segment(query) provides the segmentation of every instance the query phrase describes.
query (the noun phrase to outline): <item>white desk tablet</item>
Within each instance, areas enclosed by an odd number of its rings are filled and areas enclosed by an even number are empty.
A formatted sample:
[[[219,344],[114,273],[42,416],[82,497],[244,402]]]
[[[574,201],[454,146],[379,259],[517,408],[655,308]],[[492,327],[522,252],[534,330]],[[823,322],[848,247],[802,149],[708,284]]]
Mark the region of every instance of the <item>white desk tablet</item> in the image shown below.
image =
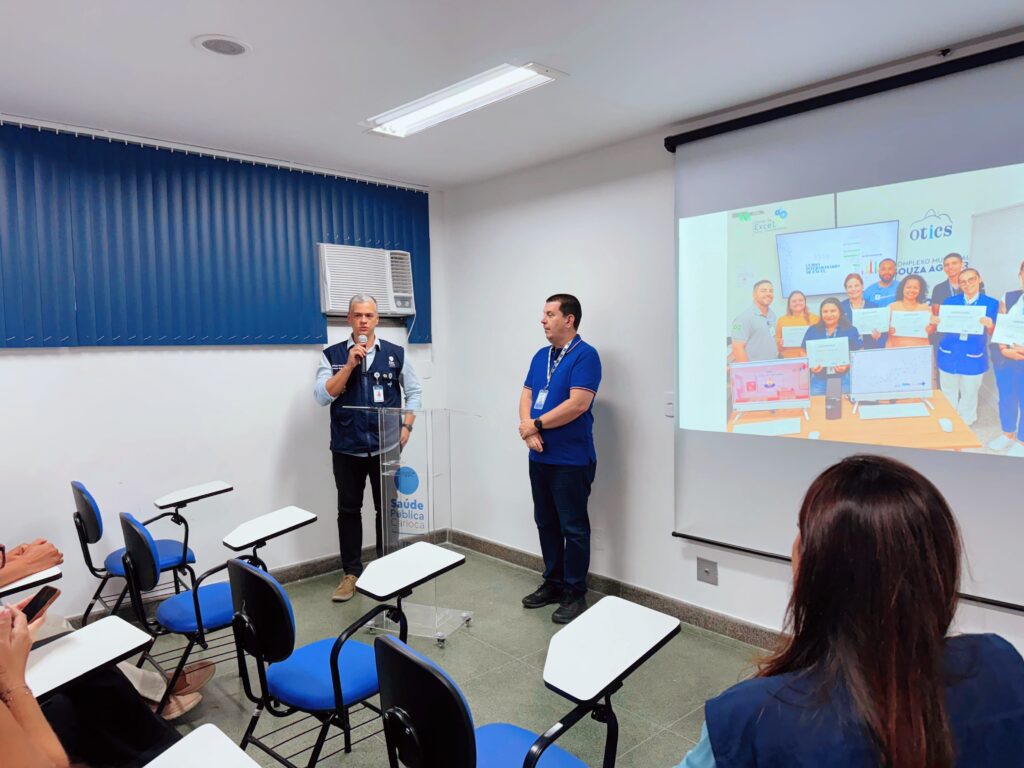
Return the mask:
[[[150,635],[116,616],[107,616],[31,651],[28,659],[25,682],[38,698],[104,665],[120,662],[140,652],[152,643],[153,639]]]
[[[589,702],[604,694],[607,689],[625,678],[680,631],[680,621],[673,617],[616,597],[605,597],[553,636],[549,645],[543,676],[547,688],[578,702]]]
[[[158,509],[179,508],[196,501],[218,495],[233,490],[233,486],[223,481],[212,481],[206,483],[174,491],[154,500],[154,504]]]
[[[59,566],[54,567],[38,572],[0,588],[0,597],[4,597],[15,593],[52,582],[62,578],[62,572]]]
[[[355,584],[357,591],[379,601],[386,601],[398,596],[464,563],[466,556],[424,541],[420,541],[389,554],[368,564]]]
[[[148,764],[145,768],[180,768],[191,765],[207,765],[219,768],[259,768],[258,764],[246,754],[220,730],[214,725],[207,723],[192,731]]]
[[[316,522],[317,516],[313,513],[294,506],[289,506],[250,520],[238,526],[222,540],[225,547],[237,552],[248,549],[264,543],[268,540]]]

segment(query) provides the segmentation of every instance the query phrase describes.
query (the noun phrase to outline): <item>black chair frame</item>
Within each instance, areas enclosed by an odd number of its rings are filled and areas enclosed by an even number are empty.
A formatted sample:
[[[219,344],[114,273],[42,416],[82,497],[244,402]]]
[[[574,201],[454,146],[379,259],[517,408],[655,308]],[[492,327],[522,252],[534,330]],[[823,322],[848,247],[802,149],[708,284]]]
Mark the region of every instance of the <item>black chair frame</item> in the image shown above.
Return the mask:
[[[81,620],[81,625],[85,626],[97,601],[112,615],[116,615],[129,591],[127,581],[112,608],[108,604],[109,597],[102,596],[102,592],[111,578],[116,578],[104,568],[95,565],[91,556],[88,530],[80,512],[76,510],[73,515],[75,525],[84,560],[89,572],[101,582],[89,602]],[[170,517],[172,522],[184,527],[184,536],[182,544],[182,563],[186,562],[188,549],[189,527],[186,519],[175,511],[162,513],[142,522],[147,527],[151,524],[164,518]],[[175,595],[181,592],[182,585],[179,574],[180,568],[172,568]]]
[[[603,759],[603,768],[615,768],[619,731],[618,720],[611,703],[611,695],[621,688],[621,681],[616,683],[593,700],[579,703],[566,715],[540,735],[530,748],[523,762],[523,768],[535,768],[546,750],[588,713],[593,719],[608,726]],[[382,715],[389,764],[389,768],[435,768],[428,763],[429,756],[425,754],[417,728],[406,711],[398,707],[389,707]],[[459,696],[458,692],[448,680],[442,680],[443,684],[448,688],[453,696]]]
[[[203,627],[202,614],[199,598],[199,589],[204,581],[213,575],[227,568],[227,562],[206,571],[197,578],[192,567],[186,564],[179,569],[189,576],[195,613],[197,621],[197,631],[192,633],[174,633],[147,616],[136,570],[130,554],[127,550],[122,558],[125,566],[126,585],[137,622],[155,639],[163,635],[182,634],[187,640],[186,645],[156,654],[146,651],[139,660],[138,667],[148,660],[166,678],[167,672],[160,660],[165,662],[180,653],[180,657],[174,668],[163,696],[156,709],[157,714],[161,713],[169,700],[172,690],[180,677],[195,646],[199,646],[204,651],[220,651],[212,656],[206,656],[201,660],[213,662],[234,656],[234,649],[225,652],[220,649],[234,646],[229,637],[225,638],[229,626],[208,634],[219,639],[227,639],[225,643],[211,644]]]
[[[343,705],[343,695],[338,664],[343,645],[360,629],[381,614],[386,613],[389,620],[399,623],[399,637],[404,642],[408,636],[408,622],[401,608],[401,596],[394,605],[380,605],[367,612],[348,627],[337,637],[332,648],[330,659],[335,710],[324,713],[309,713],[304,717],[257,737],[254,732],[263,710],[275,717],[287,718],[299,711],[295,708],[284,706],[269,695],[266,678],[266,666],[262,653],[253,654],[259,686],[259,693],[254,691],[243,647],[243,638],[258,649],[259,641],[248,618],[241,612],[236,612],[233,623],[237,659],[245,696],[257,706],[239,745],[243,751],[250,743],[289,768],[299,768],[291,759],[308,750],[312,750],[305,768],[313,768],[317,762],[341,752],[350,753],[354,745],[383,731],[379,730],[364,735],[353,742],[351,734],[354,730],[372,722],[382,715],[380,709],[366,700],[347,706]],[[304,747],[289,755],[282,754],[277,750],[288,742],[315,730],[319,731],[313,747]],[[318,724],[272,745],[267,742],[267,738],[310,719],[318,720]],[[338,735],[327,738],[331,725],[339,729],[344,738],[344,747],[321,757],[324,744]],[[364,707],[374,713],[369,719],[352,726],[351,715],[363,711]]]

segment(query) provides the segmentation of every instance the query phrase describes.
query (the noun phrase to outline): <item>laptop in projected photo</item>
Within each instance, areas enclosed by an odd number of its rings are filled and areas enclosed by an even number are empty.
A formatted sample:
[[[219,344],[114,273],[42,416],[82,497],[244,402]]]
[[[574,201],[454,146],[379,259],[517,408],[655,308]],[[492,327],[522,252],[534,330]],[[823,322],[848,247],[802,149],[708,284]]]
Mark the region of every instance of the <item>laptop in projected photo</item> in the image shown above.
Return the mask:
[[[806,408],[810,407],[810,376],[807,358],[790,358],[744,363],[733,363],[730,367],[730,384],[732,400],[732,408],[734,412]]]
[[[864,350],[851,352],[851,378],[850,395],[853,400],[864,401],[921,398],[932,397],[933,347],[925,346]]]

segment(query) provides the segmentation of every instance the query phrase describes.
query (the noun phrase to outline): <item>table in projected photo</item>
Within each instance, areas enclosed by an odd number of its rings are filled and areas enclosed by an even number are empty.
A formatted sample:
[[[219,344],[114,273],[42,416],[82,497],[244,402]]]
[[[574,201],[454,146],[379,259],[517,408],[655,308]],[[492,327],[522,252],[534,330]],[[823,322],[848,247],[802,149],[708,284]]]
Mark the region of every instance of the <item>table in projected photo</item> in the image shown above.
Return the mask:
[[[927,400],[935,407],[927,416],[914,418],[862,419],[854,412],[852,403],[844,396],[842,403],[842,417],[831,421],[825,418],[825,395],[812,396],[807,419],[802,409],[744,412],[737,423],[752,424],[799,417],[800,432],[784,436],[806,438],[812,432],[818,432],[820,440],[884,446],[947,450],[959,450],[981,447],[981,442],[958,414],[941,391],[935,390]],[[941,418],[947,418],[952,423],[952,431],[944,432],[939,424]],[[730,422],[727,430],[732,433],[735,425]]]

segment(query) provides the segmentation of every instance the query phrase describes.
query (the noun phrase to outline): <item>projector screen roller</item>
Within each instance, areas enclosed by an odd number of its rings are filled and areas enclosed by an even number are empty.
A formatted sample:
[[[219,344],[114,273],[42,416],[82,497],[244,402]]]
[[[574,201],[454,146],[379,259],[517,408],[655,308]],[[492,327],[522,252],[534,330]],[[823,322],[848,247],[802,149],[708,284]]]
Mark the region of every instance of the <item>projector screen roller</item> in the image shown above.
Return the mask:
[[[1012,230],[1016,221],[1024,219],[1024,163],[746,207],[679,220],[679,274],[689,275],[713,252],[724,259],[726,280],[700,293],[699,327],[682,326],[683,338],[701,336],[699,358],[691,346],[681,373],[681,428],[728,432],[742,425],[802,418],[800,433],[787,436],[872,445],[1002,453],[1006,448],[988,447],[1000,432],[1000,399],[1018,400],[1017,390],[1009,386],[982,387],[985,376],[1017,362],[1002,351],[1024,352],[1024,303],[1006,308],[1022,288],[1021,269],[1024,251],[997,246],[989,231]],[[842,390],[842,408],[826,415],[826,391],[831,381]],[[725,304],[725,323],[716,328],[705,322],[715,304]],[[793,380],[797,369],[809,373],[809,398]],[[786,371],[787,358],[801,365]],[[862,409],[862,404],[891,407]],[[957,280],[964,269],[964,286]]]
[[[1020,58],[681,145],[676,150],[677,383],[675,445],[675,533],[783,558],[791,552],[802,496],[815,476],[843,456],[868,451],[907,461],[936,483],[955,511],[965,538],[963,592],[1024,606],[1020,481],[1024,467],[1016,437],[1000,440],[1011,424],[1020,430],[1020,417],[994,376],[992,337],[969,307],[958,307],[944,326],[982,341],[985,366],[978,383],[977,416],[957,410],[964,388],[957,386],[955,406],[944,392],[936,355],[947,332],[934,322],[932,295],[947,278],[942,261],[953,252],[980,273],[979,293],[999,303],[1022,287],[1019,272],[1024,253],[1024,62]],[[794,295],[814,317],[844,315],[844,334],[809,332],[808,318],[790,316],[780,324]],[[844,304],[850,274],[862,279],[868,305]],[[895,292],[905,279],[916,301],[897,305]],[[825,408],[826,393],[839,384],[838,407]],[[1005,333],[1024,323],[996,313],[996,329],[1009,318]],[[773,318],[755,308],[756,287]],[[830,364],[812,371],[811,355]]]

